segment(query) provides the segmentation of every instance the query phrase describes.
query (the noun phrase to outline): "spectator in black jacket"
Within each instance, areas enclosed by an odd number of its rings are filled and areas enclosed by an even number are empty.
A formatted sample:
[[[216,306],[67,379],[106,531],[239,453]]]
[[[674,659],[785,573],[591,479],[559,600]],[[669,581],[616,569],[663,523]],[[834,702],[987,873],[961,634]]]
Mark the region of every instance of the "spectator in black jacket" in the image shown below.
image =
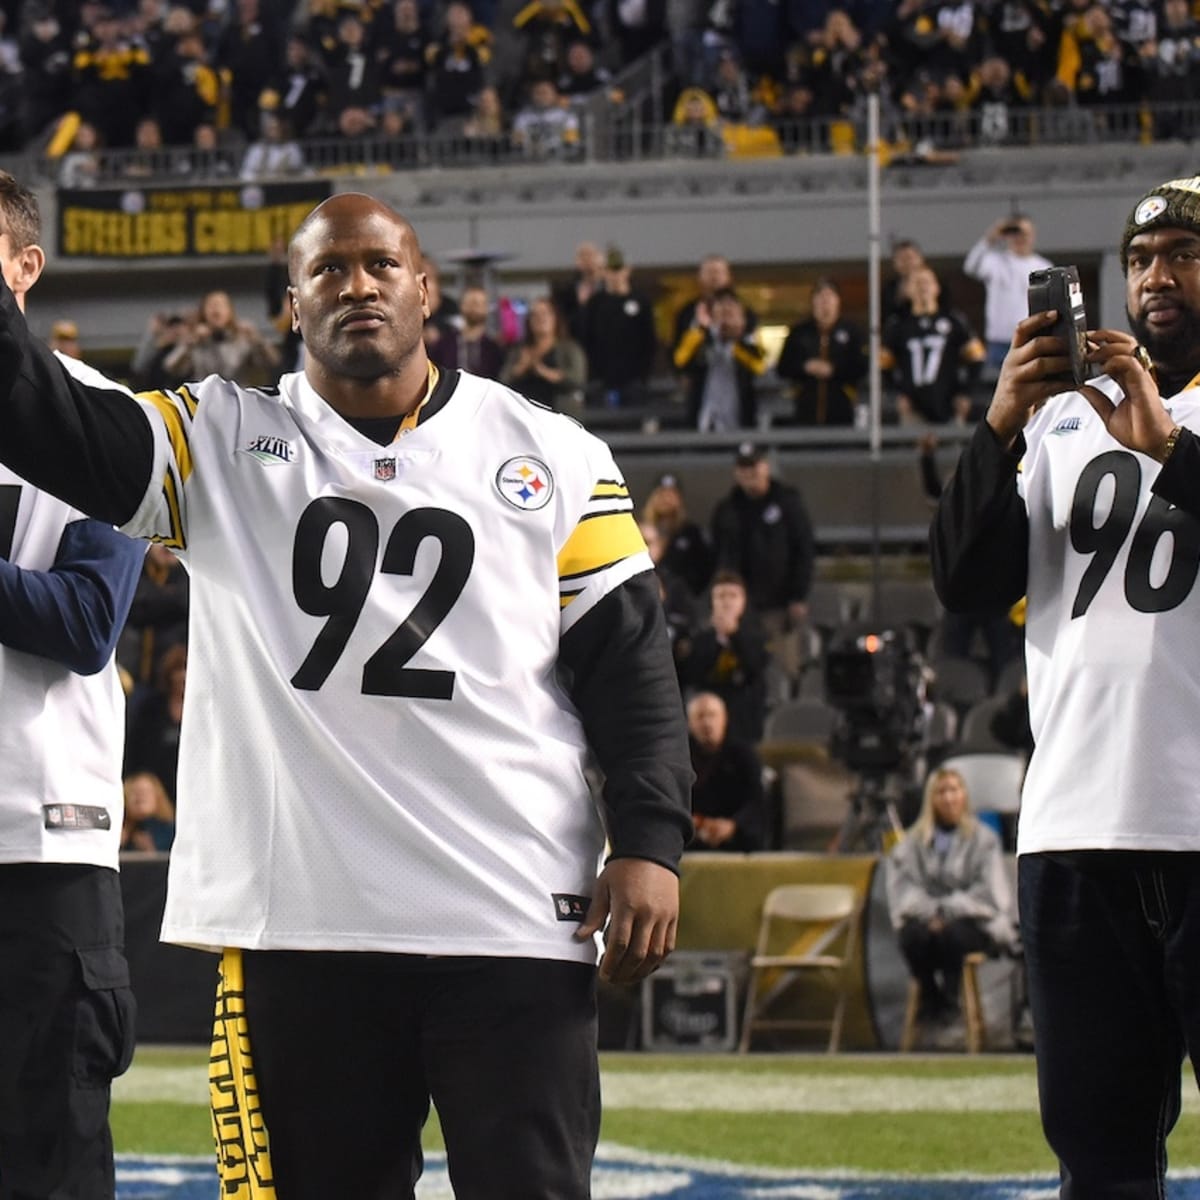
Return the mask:
[[[815,555],[815,540],[809,516],[799,489],[773,478],[764,450],[746,441],[738,447],[734,470],[735,486],[716,508],[712,520],[712,537],[718,570],[734,570],[744,579],[751,607],[759,616],[771,641],[771,650],[790,677],[797,678],[802,664],[802,633],[807,620],[807,597],[811,586]]]
[[[173,552],[162,544],[156,543],[149,547],[125,625],[117,646],[117,662],[128,671],[135,684],[151,685],[158,677],[163,656],[173,645],[186,645],[189,589],[189,578],[186,570]]]
[[[764,849],[765,809],[761,762],[753,745],[729,735],[727,707],[718,694],[706,691],[695,694],[687,708],[691,760],[695,776],[692,793],[692,808],[695,833],[692,849],[743,852]]]
[[[328,83],[325,71],[306,38],[301,33],[293,33],[287,40],[284,59],[272,74],[259,97],[259,109],[271,111],[286,120],[297,137],[303,137],[313,132],[326,108],[328,97]]]
[[[587,355],[589,381],[599,383],[602,403],[611,408],[633,406],[644,400],[645,385],[653,367],[657,346],[652,308],[648,298],[632,286],[630,265],[617,247],[609,247],[606,260],[604,289],[594,293],[585,306],[582,318],[583,344]]]
[[[754,744],[762,739],[766,705],[766,673],[769,655],[762,627],[748,604],[745,584],[734,571],[722,571],[715,576],[710,593],[709,624],[693,635],[687,646],[677,646],[677,666],[681,683],[686,690],[700,689],[714,692],[725,702],[731,735]]]
[[[776,368],[779,377],[794,383],[794,423],[801,425],[850,425],[854,423],[858,383],[866,372],[867,364],[861,331],[852,323],[841,316],[841,294],[835,282],[822,278],[815,284],[812,296],[812,317],[791,327]]]
[[[187,646],[181,642],[170,647],[159,660],[155,684],[134,689],[127,712],[127,731],[123,775],[144,771],[154,774],[161,780],[171,802],[175,804],[180,735],[187,669]]]
[[[707,534],[688,514],[679,480],[674,474],[666,474],[661,477],[646,499],[640,521],[654,525],[662,541],[661,559],[655,561],[685,582],[692,595],[699,596],[708,585],[713,569],[713,552]]]
[[[656,526],[643,520],[639,525],[658,580],[660,598],[666,620],[668,637],[672,646],[672,654],[678,671],[678,662],[690,653],[691,639],[701,620],[700,607],[696,598],[684,581],[663,564],[665,539]]]
[[[571,336],[581,344],[584,338],[583,319],[588,301],[598,292],[604,289],[606,256],[599,246],[589,240],[577,244],[574,257],[574,271],[569,279],[554,288],[553,298]]]
[[[232,125],[251,141],[257,134],[258,98],[265,81],[269,79],[284,56],[284,39],[280,23],[273,12],[260,4],[260,0],[237,0],[218,39],[212,65],[230,73],[228,97]]]
[[[429,101],[432,122],[446,132],[456,133],[472,113],[474,100],[487,83],[486,73],[491,53],[486,41],[477,32],[470,6],[456,1],[446,5],[444,17],[444,35],[441,41],[429,45],[425,51],[428,70]]]

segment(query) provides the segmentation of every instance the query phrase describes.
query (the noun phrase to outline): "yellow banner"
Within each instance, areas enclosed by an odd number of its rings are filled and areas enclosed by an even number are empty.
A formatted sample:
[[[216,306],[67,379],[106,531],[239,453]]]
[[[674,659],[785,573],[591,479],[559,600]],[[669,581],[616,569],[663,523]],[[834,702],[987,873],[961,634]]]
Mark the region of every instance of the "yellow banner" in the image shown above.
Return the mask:
[[[295,183],[178,189],[62,190],[58,193],[58,254],[63,257],[136,258],[158,257],[265,256],[279,243],[286,243],[303,218],[332,191],[327,181],[308,181]]]

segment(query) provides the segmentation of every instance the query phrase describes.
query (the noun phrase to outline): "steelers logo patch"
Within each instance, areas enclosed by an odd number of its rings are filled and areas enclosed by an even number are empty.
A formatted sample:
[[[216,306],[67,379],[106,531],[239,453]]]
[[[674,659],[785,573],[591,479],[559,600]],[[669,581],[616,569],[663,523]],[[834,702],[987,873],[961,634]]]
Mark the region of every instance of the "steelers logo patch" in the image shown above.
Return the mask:
[[[517,456],[506,461],[497,472],[495,482],[499,494],[509,504],[522,511],[535,511],[546,506],[554,493],[554,481],[549,469],[541,460],[528,456]]]
[[[1142,201],[1134,215],[1134,223],[1140,226],[1160,216],[1168,206],[1166,198],[1159,196],[1151,196]]]

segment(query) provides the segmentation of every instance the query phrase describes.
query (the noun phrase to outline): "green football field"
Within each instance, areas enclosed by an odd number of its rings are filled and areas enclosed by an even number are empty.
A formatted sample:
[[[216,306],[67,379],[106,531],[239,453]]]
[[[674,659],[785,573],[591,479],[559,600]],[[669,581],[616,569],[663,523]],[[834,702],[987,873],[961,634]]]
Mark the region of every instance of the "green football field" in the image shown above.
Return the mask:
[[[980,1174],[1055,1174],[1055,1164],[1041,1136],[1037,1115],[1034,1069],[1031,1056],[865,1056],[605,1054],[602,1058],[605,1114],[601,1140],[608,1145],[752,1166],[924,1175],[966,1170]],[[204,1155],[213,1152],[208,1122],[205,1049],[145,1047],[114,1090],[113,1127],[118,1153]],[[1170,1142],[1171,1167],[1200,1167],[1200,1104],[1189,1072],[1184,1080],[1184,1114]],[[435,1120],[431,1120],[426,1142],[431,1151],[442,1147]]]

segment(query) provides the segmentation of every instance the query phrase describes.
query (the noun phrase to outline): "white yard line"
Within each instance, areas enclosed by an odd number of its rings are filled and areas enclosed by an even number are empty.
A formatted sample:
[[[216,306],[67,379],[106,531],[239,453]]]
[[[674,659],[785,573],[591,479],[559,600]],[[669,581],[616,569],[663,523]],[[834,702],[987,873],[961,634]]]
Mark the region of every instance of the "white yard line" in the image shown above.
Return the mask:
[[[602,1082],[605,1108],[644,1108],[662,1111],[696,1111],[837,1113],[935,1111],[1036,1111],[1036,1084],[1032,1078],[1008,1075],[947,1079],[907,1076],[822,1075],[796,1078],[756,1075],[751,1071],[722,1074],[675,1072],[658,1075],[619,1074],[606,1076]]]
[[[113,1081],[113,1102],[139,1103],[174,1102],[207,1106],[209,1101],[207,1066],[165,1067],[135,1064],[125,1075]]]
[[[726,1072],[641,1072],[625,1070],[604,1074],[603,1093],[605,1109],[647,1109],[661,1111],[781,1112],[847,1114],[865,1112],[1011,1112],[1036,1110],[1036,1086],[1033,1077],[1005,1074],[940,1079],[900,1075],[825,1074],[793,1077],[760,1074],[750,1069]],[[206,1068],[137,1066],[114,1084],[114,1100],[135,1103],[174,1102],[207,1105],[208,1099]],[[1184,1105],[1189,1110],[1200,1109],[1200,1096],[1184,1082]]]

